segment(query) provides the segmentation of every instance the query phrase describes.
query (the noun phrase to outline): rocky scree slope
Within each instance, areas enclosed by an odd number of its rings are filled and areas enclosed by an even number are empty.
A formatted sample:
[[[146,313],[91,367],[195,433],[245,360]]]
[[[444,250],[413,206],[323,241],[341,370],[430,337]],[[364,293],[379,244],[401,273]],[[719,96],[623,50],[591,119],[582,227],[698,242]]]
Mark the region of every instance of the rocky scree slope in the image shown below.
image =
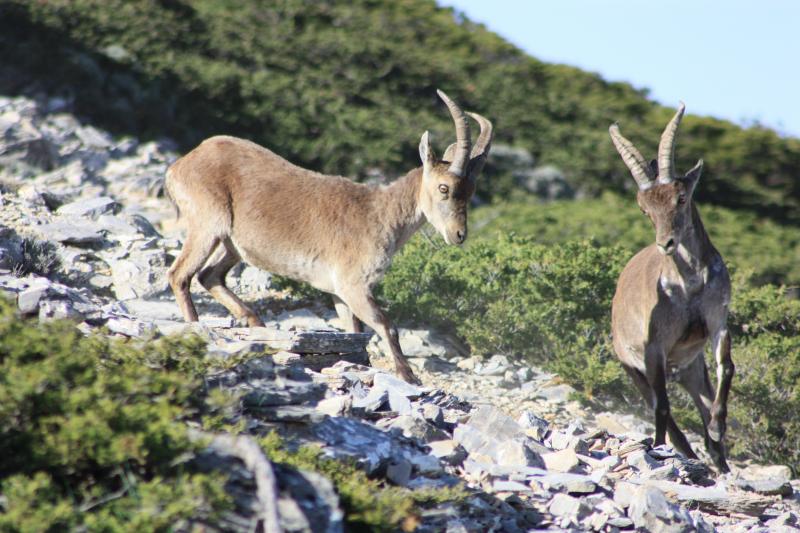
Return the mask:
[[[634,415],[592,410],[572,400],[573,390],[553,375],[498,355],[485,360],[471,356],[457,341],[427,330],[402,329],[401,342],[425,385],[416,387],[395,378],[376,338],[363,351],[369,335],[338,336],[335,314],[321,304],[303,306],[271,288],[270,275],[250,267],[239,266],[229,277],[232,288],[254,304],[267,323],[265,328],[242,328],[198,287],[193,291],[202,317],[199,325],[183,324],[164,275],[180,248],[180,232],[174,223],[175,212],[162,195],[163,173],[177,155],[170,141],[141,143],[131,138],[114,138],[71,115],[69,100],[0,97],[0,291],[16,299],[20,315],[72,319],[87,333],[103,328],[112,335],[141,338],[191,331],[205,337],[211,358],[249,354],[249,360],[227,371],[208,376],[209,386],[239,392],[243,398],[238,416],[246,429],[244,435],[216,435],[201,462],[206,468],[227,472],[238,507],[217,529],[249,532],[260,523],[268,531],[340,531],[344,528],[342,505],[331,481],[319,474],[273,466],[250,437],[277,429],[290,445],[317,443],[327,457],[353,461],[370,475],[411,490],[464,487],[466,497],[420,509],[413,525],[418,531],[639,530],[670,531],[790,531],[800,526],[799,484],[787,467],[738,464],[730,476],[716,477],[703,462],[684,458],[667,446],[652,447],[651,426]]]

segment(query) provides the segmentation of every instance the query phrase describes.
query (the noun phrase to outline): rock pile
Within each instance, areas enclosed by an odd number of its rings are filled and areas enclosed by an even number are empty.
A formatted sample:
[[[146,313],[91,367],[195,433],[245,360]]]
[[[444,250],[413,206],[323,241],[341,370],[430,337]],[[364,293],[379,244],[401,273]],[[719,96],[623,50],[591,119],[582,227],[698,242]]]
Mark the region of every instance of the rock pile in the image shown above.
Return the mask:
[[[114,335],[145,338],[191,330],[206,338],[211,356],[226,358],[246,352],[248,361],[207,378],[208,385],[242,395],[240,418],[251,435],[260,435],[277,428],[290,444],[317,443],[327,457],[352,460],[370,475],[412,490],[465,487],[467,498],[421,510],[418,531],[639,530],[666,531],[787,531],[797,529],[800,507],[796,493],[800,484],[786,467],[748,467],[718,478],[700,461],[686,459],[667,446],[652,447],[650,425],[630,414],[592,411],[574,399],[574,390],[553,375],[498,355],[485,359],[474,357],[455,339],[424,330],[401,330],[401,343],[425,386],[411,386],[383,370],[386,350],[370,335],[341,333],[334,311],[320,306],[298,308],[295,302],[276,300],[269,275],[249,267],[237,268],[228,279],[233,288],[254,305],[265,321],[265,328],[240,328],[221,306],[196,291],[201,323],[187,327],[167,288],[165,273],[181,246],[172,208],[162,194],[163,174],[177,154],[169,141],[140,143],[134,139],[117,139],[67,114],[68,101],[0,97],[0,290],[15,298],[21,314],[45,320],[70,317],[87,333],[103,326]],[[247,531],[278,522],[285,531],[342,531],[342,507],[330,481],[319,475],[273,466],[246,435],[215,435],[207,452],[196,460],[199,468],[225,470],[238,507],[220,528]],[[703,445],[695,435],[693,445],[700,452]]]

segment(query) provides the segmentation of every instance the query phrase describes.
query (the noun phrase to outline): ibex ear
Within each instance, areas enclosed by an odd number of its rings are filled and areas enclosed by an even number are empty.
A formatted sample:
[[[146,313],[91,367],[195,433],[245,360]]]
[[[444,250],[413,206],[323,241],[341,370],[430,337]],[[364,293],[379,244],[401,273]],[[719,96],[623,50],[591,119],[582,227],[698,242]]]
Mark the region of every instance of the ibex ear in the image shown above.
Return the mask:
[[[691,195],[693,192],[695,187],[698,182],[702,172],[704,162],[701,158],[694,167],[686,173],[684,179],[686,179],[689,190]]]
[[[653,176],[657,177],[658,175],[658,163],[656,159],[652,159],[649,163],[649,166]]]
[[[452,143],[452,144],[448,146],[442,158],[442,161],[447,163],[451,163],[453,160],[454,155],[457,144],[458,143]]]
[[[428,131],[425,131],[421,138],[419,146],[419,152],[423,167],[426,172],[431,168],[435,162],[435,155],[431,145]]]

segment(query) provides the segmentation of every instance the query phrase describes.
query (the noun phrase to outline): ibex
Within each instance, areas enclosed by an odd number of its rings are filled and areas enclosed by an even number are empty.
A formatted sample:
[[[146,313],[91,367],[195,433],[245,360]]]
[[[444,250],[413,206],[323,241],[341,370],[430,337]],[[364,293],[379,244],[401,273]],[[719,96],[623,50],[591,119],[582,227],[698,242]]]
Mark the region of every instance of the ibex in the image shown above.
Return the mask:
[[[489,153],[493,130],[491,122],[478,114],[468,113],[481,127],[475,146],[471,146],[469,122],[464,111],[442,92],[437,91],[455,122],[456,142],[448,148],[442,160],[436,159],[427,131],[422,135],[418,150],[423,164],[390,184],[383,186],[359,184],[342,177],[325,175],[298,167],[256,143],[228,136],[209,137],[168,169],[164,186],[185,222],[187,232],[183,249],[168,272],[169,282],[186,321],[199,320],[190,295],[190,281],[197,272],[200,284],[238,319],[245,319],[250,327],[264,326],[259,317],[225,286],[226,273],[241,260],[270,272],[309,283],[315,288],[332,294],[338,316],[358,333],[364,322],[389,344],[398,374],[408,382],[417,382],[411,368],[402,353],[397,332],[372,296],[372,287],[381,279],[394,254],[428,220],[449,244],[462,244],[467,236],[467,207],[475,189],[475,182]]]
[[[726,325],[730,298],[730,280],[725,264],[706,232],[692,198],[702,170],[702,159],[684,176],[675,175],[674,150],[676,135],[685,108],[682,102],[676,113],[663,132],[658,149],[658,159],[649,164],[631,142],[624,138],[615,123],[609,130],[613,143],[638,184],[637,203],[654,224],[656,236],[655,243],[639,251],[628,263],[621,273],[612,305],[612,332],[614,349],[624,368],[655,412],[655,445],[664,444],[667,431],[673,445],[687,457],[697,458],[686,438],[671,416],[666,384],[668,375],[676,371],[679,381],[691,396],[702,417],[706,447],[720,472],[729,472],[722,440],[726,430],[727,401],[735,368],[730,355],[731,339]],[[710,338],[717,364],[717,390],[711,383],[704,357],[704,347]]]

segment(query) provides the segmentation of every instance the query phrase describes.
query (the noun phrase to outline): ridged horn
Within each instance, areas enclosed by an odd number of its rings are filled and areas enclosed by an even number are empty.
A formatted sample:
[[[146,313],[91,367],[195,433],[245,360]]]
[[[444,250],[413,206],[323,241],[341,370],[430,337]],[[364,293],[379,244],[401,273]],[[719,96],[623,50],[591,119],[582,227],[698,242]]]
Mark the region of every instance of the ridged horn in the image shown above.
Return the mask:
[[[618,124],[614,123],[609,127],[609,131],[613,144],[631,173],[640,189],[645,190],[651,186],[655,177],[653,172],[647,161],[629,140],[621,135]]]
[[[455,124],[456,132],[456,148],[453,156],[453,160],[449,166],[448,171],[461,177],[465,176],[466,167],[469,159],[471,144],[469,122],[464,112],[442,91],[437,89],[437,93],[447,106]]]
[[[480,125],[480,132],[477,140],[471,151],[469,169],[469,175],[471,179],[477,178],[483,167],[488,156],[493,138],[493,127],[492,122],[480,115],[471,111],[466,113],[475,120]]]
[[[674,153],[677,131],[686,107],[683,102],[680,102],[676,113],[663,132],[660,140],[658,152],[658,179],[659,183],[668,183],[674,180],[675,176],[674,171]]]

